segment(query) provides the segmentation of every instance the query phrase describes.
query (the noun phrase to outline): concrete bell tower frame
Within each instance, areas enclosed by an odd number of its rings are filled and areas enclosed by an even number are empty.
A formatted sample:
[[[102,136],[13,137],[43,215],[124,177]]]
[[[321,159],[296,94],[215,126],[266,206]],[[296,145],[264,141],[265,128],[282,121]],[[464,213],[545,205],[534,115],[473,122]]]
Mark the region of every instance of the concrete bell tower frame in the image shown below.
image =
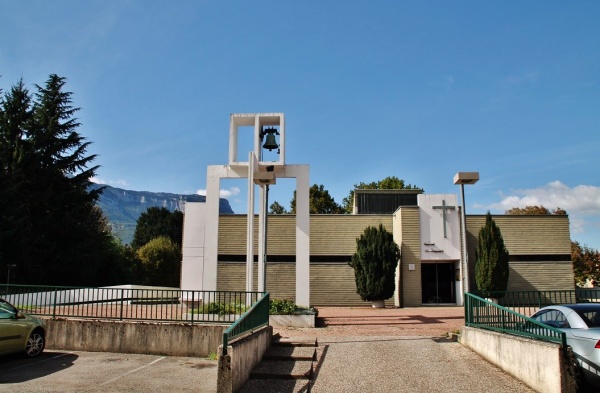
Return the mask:
[[[296,178],[296,304],[310,307],[310,264],[309,185],[309,165],[285,165],[285,122],[283,113],[263,113],[259,114],[230,114],[229,161],[228,165],[208,165],[207,174],[204,255],[201,284],[203,290],[217,290],[217,276],[220,180],[224,178],[248,178],[248,202],[246,268],[246,291],[253,291],[254,233],[254,207],[255,187],[259,186],[260,198],[258,242],[258,291],[265,291],[265,264],[264,255],[265,217],[267,213],[265,205],[266,185],[275,183],[277,178]],[[277,161],[261,161],[261,132],[265,126],[277,129],[279,133],[279,153]],[[238,162],[238,140],[240,127],[253,127],[254,135],[254,150],[249,152],[248,161]]]

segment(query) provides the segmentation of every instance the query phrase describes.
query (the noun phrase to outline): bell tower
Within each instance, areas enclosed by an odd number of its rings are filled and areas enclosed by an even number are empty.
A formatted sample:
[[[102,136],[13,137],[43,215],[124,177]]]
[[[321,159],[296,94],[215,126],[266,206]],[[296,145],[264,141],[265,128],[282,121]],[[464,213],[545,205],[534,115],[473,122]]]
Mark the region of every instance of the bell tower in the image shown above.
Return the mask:
[[[296,178],[296,304],[306,306],[310,306],[310,264],[309,183],[309,165],[290,165],[285,163],[285,122],[283,113],[262,113],[258,114],[231,114],[229,132],[229,156],[228,165],[210,165],[207,170],[206,200],[204,214],[190,219],[203,221],[200,225],[184,225],[184,235],[182,277],[182,289],[210,291],[217,291],[217,276],[220,178],[248,178],[248,199],[246,257],[246,291],[253,291],[254,248],[255,190],[259,186],[258,261],[258,291],[268,290],[267,284],[266,243],[268,187],[276,183],[276,178]],[[240,131],[249,131],[253,133],[253,150],[244,155],[238,155]],[[186,232],[188,228],[195,228],[196,232],[204,234],[202,240],[197,236]],[[248,157],[247,161],[240,160],[244,156]],[[185,239],[192,247],[187,247]]]

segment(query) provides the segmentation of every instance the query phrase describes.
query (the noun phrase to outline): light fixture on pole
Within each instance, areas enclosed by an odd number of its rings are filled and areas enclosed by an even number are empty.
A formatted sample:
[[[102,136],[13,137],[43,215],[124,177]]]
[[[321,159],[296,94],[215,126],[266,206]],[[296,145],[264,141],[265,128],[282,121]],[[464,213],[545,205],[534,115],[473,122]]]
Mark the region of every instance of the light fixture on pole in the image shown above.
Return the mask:
[[[470,292],[469,271],[469,267],[466,237],[467,237],[466,228],[466,209],[464,191],[464,184],[475,184],[479,179],[479,172],[457,172],[454,177],[454,185],[460,184],[461,188],[461,193],[462,207],[461,212],[462,234],[462,251],[461,274],[463,280],[465,292]]]

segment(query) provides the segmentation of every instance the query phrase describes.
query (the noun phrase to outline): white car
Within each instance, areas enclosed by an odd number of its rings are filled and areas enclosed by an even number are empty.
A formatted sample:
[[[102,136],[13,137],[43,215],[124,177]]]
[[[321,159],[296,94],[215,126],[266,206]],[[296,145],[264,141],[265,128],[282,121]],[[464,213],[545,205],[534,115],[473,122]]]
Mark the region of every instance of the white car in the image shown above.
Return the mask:
[[[551,327],[557,328],[566,333],[567,344],[571,347],[579,364],[581,373],[588,384],[596,388],[600,388],[600,304],[582,303],[578,304],[566,304],[543,307],[530,318],[532,318]]]

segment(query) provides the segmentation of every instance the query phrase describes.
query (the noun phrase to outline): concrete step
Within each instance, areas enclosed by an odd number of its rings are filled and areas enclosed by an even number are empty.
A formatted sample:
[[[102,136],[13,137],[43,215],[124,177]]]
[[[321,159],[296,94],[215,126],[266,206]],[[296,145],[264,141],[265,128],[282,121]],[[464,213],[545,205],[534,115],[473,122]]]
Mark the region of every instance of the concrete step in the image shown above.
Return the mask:
[[[287,361],[271,360],[264,360],[250,373],[250,379],[266,379],[287,380],[312,379],[313,367],[313,361],[295,361],[291,362]]]
[[[316,361],[317,354],[316,351],[317,347],[303,347],[281,346],[272,346],[265,354],[263,357],[263,360],[270,360],[293,361]]]
[[[290,393],[305,393],[310,392],[312,382],[305,380],[267,380],[251,379],[246,382],[240,390],[239,393],[279,393],[283,392]]]
[[[277,338],[272,341],[271,346],[274,347],[318,347],[318,341],[316,338],[314,342],[312,341],[297,341],[278,338]]]

